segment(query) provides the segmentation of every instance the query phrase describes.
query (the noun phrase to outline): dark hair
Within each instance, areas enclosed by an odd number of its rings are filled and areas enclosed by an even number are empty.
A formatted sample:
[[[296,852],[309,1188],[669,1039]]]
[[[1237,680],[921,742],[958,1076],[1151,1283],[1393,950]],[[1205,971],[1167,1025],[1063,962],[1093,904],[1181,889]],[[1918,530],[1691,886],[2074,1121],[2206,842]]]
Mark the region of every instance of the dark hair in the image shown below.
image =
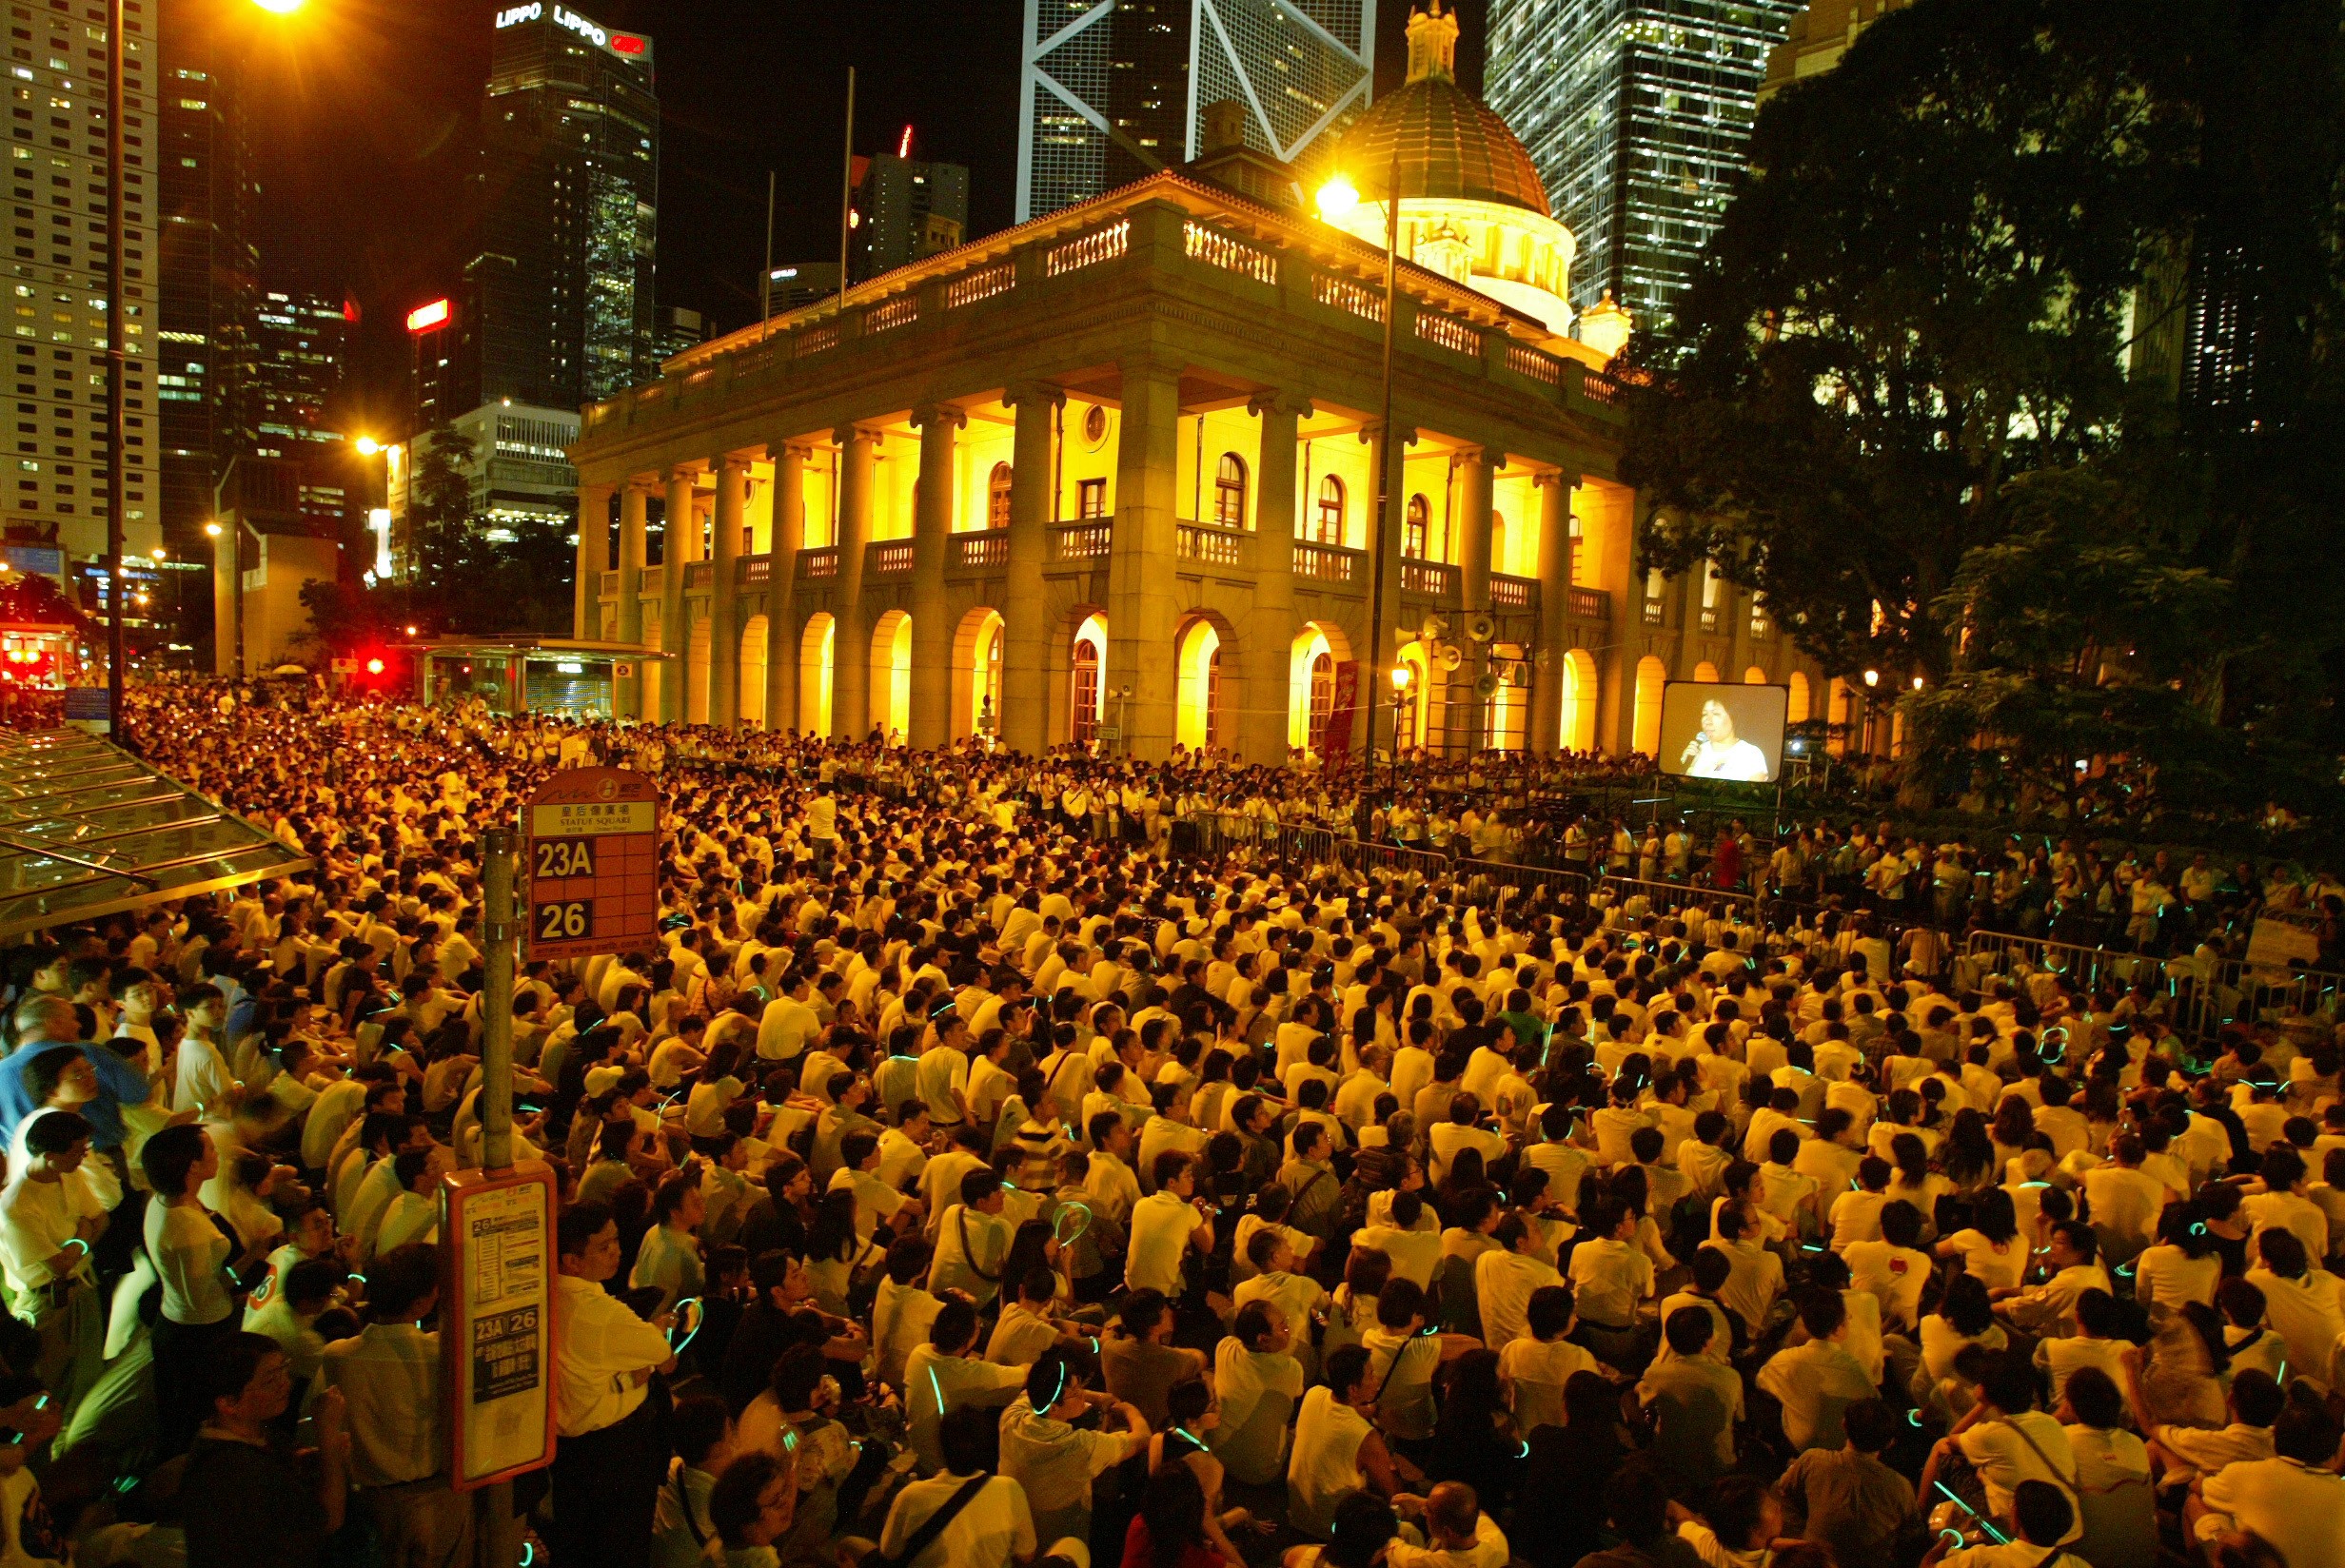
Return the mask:
[[[73,1147],[75,1144],[91,1138],[94,1130],[89,1121],[77,1113],[60,1110],[37,1113],[30,1119],[26,1128],[25,1141],[28,1152],[36,1155],[48,1155],[64,1153]]]
[[[1716,1326],[1708,1309],[1701,1306],[1684,1306],[1670,1314],[1665,1324],[1665,1334],[1670,1349],[1683,1358],[1699,1355],[1715,1336]]]
[[[1842,1411],[1842,1428],[1849,1441],[1862,1452],[1877,1454],[1886,1448],[1896,1438],[1899,1428],[1897,1418],[1880,1399],[1865,1399],[1851,1403]]]
[[[2275,1454],[2316,1469],[2326,1466],[2338,1448],[2338,1429],[2322,1403],[2302,1391],[2304,1383],[2293,1383],[2283,1407],[2272,1425]]]
[[[2004,1351],[1991,1355],[1986,1361],[1980,1382],[1981,1394],[1997,1409],[2007,1415],[2018,1414],[2034,1408],[2038,1392],[2037,1373],[2032,1363],[2022,1353]]]
[[[34,1105],[43,1105],[53,1095],[66,1073],[76,1060],[83,1058],[77,1046],[62,1045],[40,1049],[30,1058],[25,1070],[27,1087]]]
[[[1151,1478],[1140,1503],[1139,1516],[1145,1526],[1153,1568],[1175,1568],[1192,1548],[1203,1545],[1204,1493],[1193,1470],[1186,1464],[1167,1464]]]
[[[1771,1492],[1766,1482],[1754,1476],[1729,1473],[1716,1483],[1705,1514],[1725,1551],[1739,1553],[1752,1546],[1751,1538],[1762,1522]]]
[[[2013,1492],[2013,1513],[2021,1537],[2031,1544],[2049,1547],[2059,1542],[2075,1521],[2075,1511],[2066,1493],[2057,1484],[2037,1479],[2020,1481]]]
[[[219,1400],[240,1398],[252,1382],[267,1357],[286,1354],[276,1341],[257,1333],[238,1330],[218,1342],[209,1353],[187,1368],[194,1381],[203,1411],[214,1412]]]
[[[2127,1401],[2111,1378],[2101,1368],[2087,1365],[2070,1372],[2064,1389],[2065,1398],[2081,1423],[2089,1427],[2105,1430],[2126,1424]]]
[[[722,1440],[730,1421],[730,1411],[722,1397],[703,1392],[678,1398],[669,1416],[674,1449],[688,1466],[696,1468]]]
[[[609,1205],[597,1203],[575,1204],[562,1209],[557,1224],[557,1259],[582,1256],[586,1246],[605,1226],[614,1224],[614,1214]],[[154,1144],[151,1139],[147,1147],[151,1149]]]
[[[416,1316],[415,1306],[437,1289],[440,1282],[440,1258],[436,1247],[420,1242],[406,1244],[376,1255],[366,1276],[367,1311],[370,1321],[394,1323]]]
[[[184,1195],[189,1171],[204,1158],[207,1138],[200,1125],[181,1124],[161,1128],[149,1137],[140,1152],[140,1165],[156,1195],[167,1197]]]
[[[728,1548],[740,1548],[749,1544],[742,1537],[745,1530],[756,1523],[760,1514],[759,1498],[783,1473],[780,1462],[767,1450],[753,1449],[735,1458],[715,1481],[708,1498],[707,1510],[712,1526]]]
[[[946,1470],[964,1475],[990,1468],[996,1439],[998,1418],[993,1410],[975,1404],[964,1404],[946,1413],[939,1423],[939,1442]]]
[[[1370,1361],[1370,1354],[1364,1345],[1345,1343],[1328,1355],[1325,1365],[1326,1381],[1339,1399],[1348,1399],[1351,1391],[1365,1380]]]
[[[1346,1494],[1337,1505],[1328,1543],[1322,1552],[1323,1559],[1336,1568],[1367,1568],[1398,1534],[1398,1521],[1389,1504],[1364,1490]]]
[[[1957,1332],[1966,1338],[1977,1339],[1995,1325],[1992,1307],[1986,1284],[1976,1276],[1961,1272],[1953,1276],[1948,1283],[1939,1307],[1939,1313]]]

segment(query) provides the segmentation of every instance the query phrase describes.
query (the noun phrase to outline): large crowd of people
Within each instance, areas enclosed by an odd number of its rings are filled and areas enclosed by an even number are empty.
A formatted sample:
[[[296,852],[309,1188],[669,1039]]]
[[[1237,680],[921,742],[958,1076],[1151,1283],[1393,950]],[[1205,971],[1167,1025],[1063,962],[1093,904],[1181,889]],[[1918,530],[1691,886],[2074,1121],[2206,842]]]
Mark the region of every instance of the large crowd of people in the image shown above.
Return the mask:
[[[1734,898],[1660,848],[1653,877],[1499,879],[1476,868],[1527,856],[1537,768],[1503,760],[1416,797],[1476,854],[1330,857],[1355,809],[1340,774],[857,747],[564,723],[172,686],[132,692],[130,744],[305,856],[300,873],[51,931],[6,951],[0,1217],[0,1567],[474,1562],[483,1530],[519,1563],[863,1568],[1913,1568],[2345,1566],[2345,1110],[2334,1018],[2245,1019],[2209,1046],[2178,1030],[2168,986],[2084,987],[2056,969],[1984,971],[1885,921]],[[481,838],[560,768],[609,764],[653,773],[662,794],[660,939],[570,963],[523,957],[513,993],[517,1154],[557,1173],[555,1462],[514,1486],[509,1518],[452,1485],[439,1313],[442,1178],[481,1163],[484,950]],[[1608,862],[1617,835],[1567,817],[1553,863]],[[1883,905],[1874,868],[1906,848],[1856,828],[1871,859],[1849,911]],[[1207,816],[1251,818],[1267,832],[1199,834]]]

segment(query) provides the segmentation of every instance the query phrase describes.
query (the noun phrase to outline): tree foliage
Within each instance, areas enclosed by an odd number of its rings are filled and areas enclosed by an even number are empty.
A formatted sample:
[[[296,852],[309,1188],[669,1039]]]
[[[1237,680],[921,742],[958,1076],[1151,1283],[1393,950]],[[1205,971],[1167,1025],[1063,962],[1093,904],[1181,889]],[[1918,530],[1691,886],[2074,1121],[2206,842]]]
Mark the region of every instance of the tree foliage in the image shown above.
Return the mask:
[[[2335,721],[2307,716],[2301,685],[2341,644],[2325,627],[2275,628],[2249,612],[2270,595],[2310,609],[2339,585],[2332,551],[2304,552],[2336,519],[2344,451],[2326,351],[2337,302],[2338,6],[2330,0],[1922,0],[1870,26],[1834,70],[1779,94],[1756,126],[1750,169],[1672,326],[1638,347],[1653,377],[1637,400],[1624,471],[1655,503],[1640,538],[1647,564],[1680,572],[1706,559],[1765,598],[1775,621],[1836,675],[1875,667],[1925,680],[1917,731],[1942,762],[1980,731],[2055,775],[2080,756],[2152,750],[2174,776],[2246,766],[2245,745],[2298,746]],[[2175,398],[2189,284],[2242,276],[2258,406],[2246,416]]]

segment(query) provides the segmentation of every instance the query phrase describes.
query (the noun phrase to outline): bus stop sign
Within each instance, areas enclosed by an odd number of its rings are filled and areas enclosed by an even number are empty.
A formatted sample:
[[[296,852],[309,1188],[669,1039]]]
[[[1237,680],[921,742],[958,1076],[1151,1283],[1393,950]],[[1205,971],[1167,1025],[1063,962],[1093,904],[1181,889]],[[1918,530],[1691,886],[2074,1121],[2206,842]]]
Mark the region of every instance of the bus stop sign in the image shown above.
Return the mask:
[[[657,790],[648,774],[627,770],[590,767],[556,773],[531,799],[526,811],[525,896],[522,939],[527,958],[557,960],[657,948],[659,841]]]

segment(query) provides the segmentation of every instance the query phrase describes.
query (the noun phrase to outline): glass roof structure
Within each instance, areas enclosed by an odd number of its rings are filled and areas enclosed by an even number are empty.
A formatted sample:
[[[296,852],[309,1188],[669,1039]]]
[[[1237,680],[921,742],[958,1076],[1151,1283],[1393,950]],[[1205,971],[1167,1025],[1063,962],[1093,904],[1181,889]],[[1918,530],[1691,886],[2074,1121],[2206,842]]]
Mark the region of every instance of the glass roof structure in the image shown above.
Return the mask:
[[[309,868],[310,861],[263,829],[230,813],[108,743],[75,729],[0,733],[0,938],[283,875]]]

